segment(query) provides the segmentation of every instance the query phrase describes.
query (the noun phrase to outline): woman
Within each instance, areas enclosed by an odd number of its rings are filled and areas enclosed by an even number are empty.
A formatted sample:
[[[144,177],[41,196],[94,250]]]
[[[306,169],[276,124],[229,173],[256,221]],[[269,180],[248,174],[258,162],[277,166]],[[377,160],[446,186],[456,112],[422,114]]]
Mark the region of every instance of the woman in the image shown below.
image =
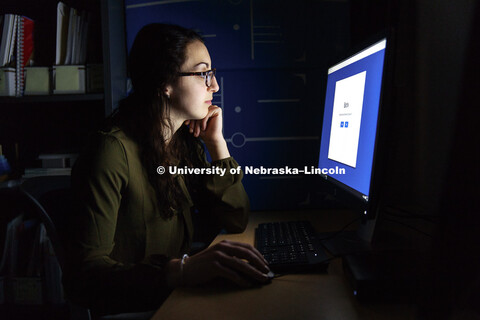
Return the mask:
[[[198,285],[219,277],[228,279],[241,286],[267,282],[269,269],[262,255],[250,245],[232,242],[222,242],[190,257],[187,255],[193,234],[192,217],[195,207],[207,222],[234,232],[242,232],[247,225],[248,199],[241,183],[242,174],[231,174],[229,169],[239,167],[229,153],[222,131],[222,110],[212,104],[213,93],[219,90],[208,51],[199,35],[192,31],[176,26],[152,23],[141,30],[134,41],[129,58],[129,67],[134,93],[122,102],[117,113],[111,119],[108,128],[97,134],[75,165],[72,175],[72,187],[77,201],[67,265],[64,274],[64,285],[68,298],[101,314],[136,311],[157,308],[174,287],[182,285]],[[188,167],[219,167],[226,170],[224,175],[169,175],[169,166]],[[203,141],[212,159],[212,164],[206,162],[200,137]],[[167,169],[161,176],[156,170],[160,165]]]

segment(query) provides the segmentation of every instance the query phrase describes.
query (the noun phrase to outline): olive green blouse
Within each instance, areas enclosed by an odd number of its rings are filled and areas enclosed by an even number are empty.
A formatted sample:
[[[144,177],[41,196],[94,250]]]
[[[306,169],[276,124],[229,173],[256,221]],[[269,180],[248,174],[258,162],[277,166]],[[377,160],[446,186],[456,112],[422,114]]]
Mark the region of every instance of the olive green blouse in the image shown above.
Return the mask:
[[[99,132],[77,161],[72,172],[72,190],[76,199],[70,231],[72,240],[67,247],[67,264],[65,268],[63,281],[67,296],[73,301],[94,310],[100,314],[135,311],[158,307],[171,291],[166,285],[163,268],[168,259],[188,253],[193,234],[192,214],[198,214],[230,232],[241,232],[245,229],[248,217],[249,201],[241,182],[243,174],[230,174],[230,168],[237,168],[238,164],[232,157],[205,164],[227,169],[225,175],[207,174],[202,176],[202,188],[195,196],[188,192],[183,175],[177,175],[176,179],[185,193],[187,199],[171,219],[164,219],[160,215],[154,190],[148,180],[140,158],[139,146],[120,129],[114,128],[107,132]],[[194,207],[200,211],[194,213]],[[202,199],[195,203],[194,199]]]

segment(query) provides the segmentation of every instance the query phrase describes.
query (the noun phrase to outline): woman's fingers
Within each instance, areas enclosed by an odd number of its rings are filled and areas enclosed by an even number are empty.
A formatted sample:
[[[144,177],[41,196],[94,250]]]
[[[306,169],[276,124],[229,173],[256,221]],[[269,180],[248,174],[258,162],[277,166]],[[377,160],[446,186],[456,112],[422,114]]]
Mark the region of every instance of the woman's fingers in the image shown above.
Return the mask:
[[[189,132],[192,133],[193,133],[195,125],[195,120],[186,120],[189,121]]]
[[[235,247],[239,247],[244,248],[252,252],[262,261],[266,264],[268,264],[268,263],[261,253],[254,247],[252,245],[244,243],[226,240],[223,240],[221,243],[231,246]]]
[[[231,241],[225,240],[225,242],[236,245],[237,246],[243,247],[249,250],[250,250],[257,255],[257,257],[267,265],[268,265],[268,263],[267,261],[261,253],[254,247],[248,244],[244,243]]]
[[[227,267],[226,267],[220,263],[219,262],[216,266],[217,272],[218,277],[224,278],[229,280],[241,287],[249,287],[253,284],[252,283],[238,273],[231,269]]]
[[[197,137],[200,135],[201,128],[201,124],[200,121],[196,120],[198,121],[195,121],[196,124],[195,125],[194,136]]]
[[[199,121],[201,121],[201,125],[202,131],[205,131],[207,126],[207,123],[210,117],[212,112],[210,108],[209,107],[209,112],[208,112],[206,117],[201,120]]]
[[[208,249],[191,257],[185,261],[183,272],[184,276],[183,278],[186,284],[195,285],[204,283],[218,277],[225,278],[242,287],[249,287],[252,283],[248,281],[246,277],[241,275],[240,273],[231,268],[226,266],[222,263],[226,258],[225,254]]]
[[[208,248],[186,260],[184,267],[184,277],[185,283],[193,285],[207,282],[217,277],[225,278],[243,287],[248,287],[255,283],[266,283],[270,280],[267,274],[270,271],[261,254],[254,248],[250,245],[242,243],[229,241],[223,241],[213,246]]]
[[[202,131],[205,131],[207,127],[207,124],[211,117],[212,118],[218,116],[221,109],[218,107],[213,105],[209,107],[209,111],[204,119],[200,120],[201,121],[201,125]]]
[[[243,280],[246,280],[245,277],[256,281],[257,282],[263,283],[268,281],[268,277],[265,272],[261,272],[256,268],[250,264],[246,261],[238,257],[229,255],[222,252],[218,257],[219,261],[221,265],[239,275],[234,278],[228,278],[236,282]],[[232,275],[229,272],[224,274]]]
[[[189,123],[189,132],[193,134],[194,134],[195,137],[198,137],[200,132],[200,127],[199,120],[187,120]]]
[[[268,273],[270,270],[267,265],[262,255],[250,245],[236,242],[223,241],[217,245],[221,251],[225,253],[231,257],[236,257],[242,260],[246,260],[250,266],[256,268],[259,272],[264,273]]]
[[[206,130],[202,128],[203,124],[203,120],[186,120],[189,121],[189,132],[193,134],[196,138],[197,137],[200,135],[200,132]]]

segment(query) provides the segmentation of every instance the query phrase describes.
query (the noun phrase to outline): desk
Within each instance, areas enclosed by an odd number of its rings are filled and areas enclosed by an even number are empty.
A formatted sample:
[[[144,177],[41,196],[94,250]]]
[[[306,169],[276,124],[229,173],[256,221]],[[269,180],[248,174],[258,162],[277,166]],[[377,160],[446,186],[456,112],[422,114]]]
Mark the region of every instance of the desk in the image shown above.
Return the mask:
[[[240,289],[223,284],[211,284],[198,287],[177,288],[157,311],[152,319],[160,320],[199,319],[246,319],[250,320],[259,319],[291,320],[296,319],[399,319],[415,319],[416,307],[412,305],[394,305],[390,304],[362,305],[356,301],[351,291],[350,286],[343,274],[341,259],[336,259],[330,263],[327,273],[315,274],[285,275],[275,279],[269,285],[247,289]],[[351,213],[334,211],[302,211],[300,212],[255,212],[251,214],[249,223],[245,232],[238,234],[218,235],[213,244],[225,239],[253,244],[254,240],[254,230],[258,224],[264,222],[309,219],[318,232],[336,231],[354,218]]]

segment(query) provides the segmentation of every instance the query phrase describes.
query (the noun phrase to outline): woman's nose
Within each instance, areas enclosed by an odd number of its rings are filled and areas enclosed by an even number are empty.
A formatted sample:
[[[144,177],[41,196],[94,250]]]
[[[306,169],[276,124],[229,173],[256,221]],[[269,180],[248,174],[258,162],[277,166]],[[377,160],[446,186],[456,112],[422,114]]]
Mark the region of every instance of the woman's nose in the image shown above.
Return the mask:
[[[219,86],[217,81],[216,76],[213,76],[211,85],[210,86],[209,88],[208,86],[208,90],[213,91],[211,92],[215,92],[214,93],[219,91]]]

